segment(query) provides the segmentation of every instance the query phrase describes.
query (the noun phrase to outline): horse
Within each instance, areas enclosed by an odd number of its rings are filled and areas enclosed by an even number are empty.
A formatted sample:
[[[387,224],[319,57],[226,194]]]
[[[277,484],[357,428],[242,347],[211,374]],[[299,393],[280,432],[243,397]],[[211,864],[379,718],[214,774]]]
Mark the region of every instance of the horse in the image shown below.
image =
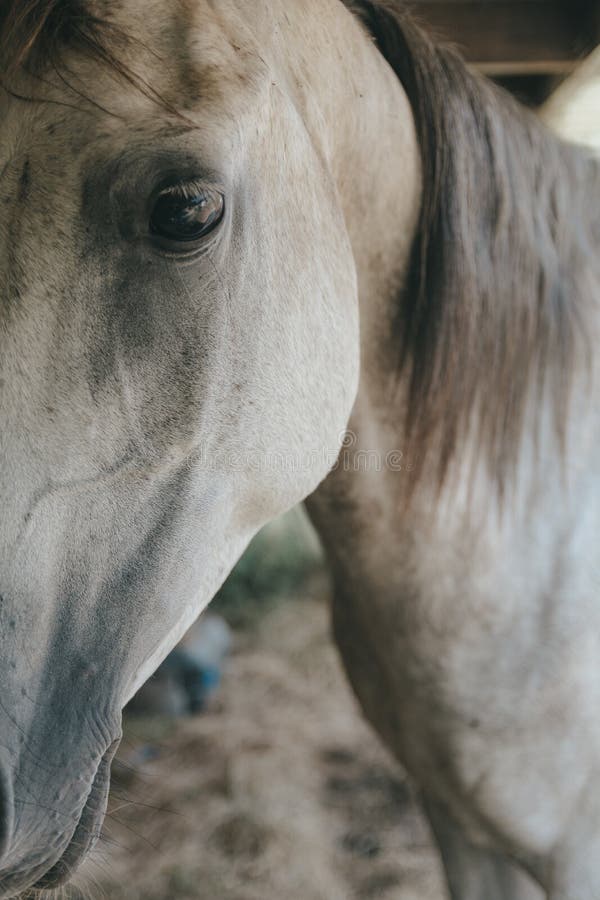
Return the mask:
[[[591,153],[563,142],[506,94],[468,69],[455,51],[431,41],[396,0],[5,0],[0,11],[0,498],[0,678],[0,899],[65,883],[99,838],[123,707],[212,598],[253,535],[268,521],[304,499],[331,562],[333,631],[364,714],[416,783],[439,846],[453,900],[597,900],[600,896],[600,569],[600,482],[597,343],[600,320],[600,163]]]

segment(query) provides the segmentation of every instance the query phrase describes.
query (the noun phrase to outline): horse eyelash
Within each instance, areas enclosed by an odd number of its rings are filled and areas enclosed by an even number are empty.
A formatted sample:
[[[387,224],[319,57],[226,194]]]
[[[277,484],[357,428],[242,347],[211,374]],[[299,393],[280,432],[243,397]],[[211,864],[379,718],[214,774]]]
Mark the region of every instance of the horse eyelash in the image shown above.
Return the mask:
[[[168,185],[160,192],[159,196],[173,196],[185,200],[192,200],[200,194],[207,192],[207,186],[197,179],[184,180]]]

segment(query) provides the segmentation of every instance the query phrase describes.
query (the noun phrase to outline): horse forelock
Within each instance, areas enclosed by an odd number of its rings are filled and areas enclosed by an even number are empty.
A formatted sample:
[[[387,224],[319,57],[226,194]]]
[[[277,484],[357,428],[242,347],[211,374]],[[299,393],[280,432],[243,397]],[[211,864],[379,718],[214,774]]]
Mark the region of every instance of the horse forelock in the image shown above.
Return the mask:
[[[0,85],[18,99],[33,99],[30,95],[14,91],[13,79],[23,73],[37,77],[52,69],[63,87],[96,105],[92,90],[81,94],[81,88],[72,86],[67,55],[73,51],[98,64],[167,112],[185,122],[186,118],[175,102],[153,84],[153,74],[164,70],[165,62],[153,48],[143,42],[134,28],[123,27],[116,14],[120,10],[101,0],[6,0],[0,8]],[[175,21],[187,4],[182,0],[181,9],[176,3],[170,11]],[[139,64],[141,58],[146,58],[146,72],[141,72]],[[183,45],[179,48],[181,57],[186,57],[186,49]],[[128,63],[131,58],[137,61],[135,65]],[[39,99],[37,90],[34,98]]]
[[[64,50],[72,45],[85,46],[89,52],[104,54],[106,50],[103,32],[106,23],[93,13],[88,3],[83,0],[5,0],[0,9],[0,69],[4,75],[12,74],[24,66],[36,70],[56,62]]]
[[[516,465],[528,413],[551,397],[558,445],[564,447],[570,390],[577,370],[590,371],[592,336],[588,329],[593,298],[600,282],[597,248],[600,220],[597,199],[600,188],[600,167],[589,155],[556,139],[532,114],[491,83],[474,73],[451,48],[435,45],[394,0],[347,0],[347,4],[362,20],[402,83],[413,109],[422,156],[423,192],[420,226],[414,243],[411,270],[397,308],[396,328],[402,384],[407,384],[406,431],[412,459],[418,460],[413,488],[435,448],[438,483],[441,487],[464,438],[474,436],[501,491]]]

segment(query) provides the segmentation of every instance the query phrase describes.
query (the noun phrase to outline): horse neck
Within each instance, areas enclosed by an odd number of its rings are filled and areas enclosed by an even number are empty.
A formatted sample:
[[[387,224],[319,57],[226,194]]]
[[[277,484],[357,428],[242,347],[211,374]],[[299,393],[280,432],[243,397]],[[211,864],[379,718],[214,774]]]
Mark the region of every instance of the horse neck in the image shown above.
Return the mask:
[[[361,27],[342,10],[348,32],[337,44],[347,48],[340,84],[342,93],[334,100],[329,121],[334,127],[333,171],[354,255],[357,276],[361,343],[360,349],[361,375],[358,401],[364,395],[382,396],[394,378],[398,360],[397,347],[393,334],[399,296],[407,273],[420,212],[422,192],[421,160],[412,109],[401,82]]]
[[[341,509],[353,534],[361,533],[360,521],[377,517],[389,535],[400,523],[435,515],[439,523],[444,502],[453,520],[472,513],[474,494],[485,511],[502,507],[505,485],[520,495],[511,499],[513,510],[524,508],[540,477],[535,450],[541,441],[554,468],[563,464],[565,437],[587,447],[596,426],[589,415],[572,413],[589,389],[584,338],[599,331],[593,296],[600,282],[599,266],[588,245],[599,218],[588,197],[593,174],[590,163],[546,134],[534,119],[470,74],[458,58],[429,46],[410,22],[400,22],[393,72],[359,31],[347,56],[351,62],[328,120],[335,129],[334,169],[354,251],[359,285],[361,329],[361,379],[346,449],[338,466],[309,506],[323,528],[339,536]],[[410,87],[412,104],[432,106],[419,128],[430,148],[422,156],[402,78]],[[421,206],[430,221],[428,245],[415,240]],[[568,417],[565,384],[576,396]],[[570,206],[578,210],[579,227],[571,226]],[[412,245],[422,252],[419,258],[409,266]]]
[[[380,393],[397,368],[397,346],[393,339],[393,324],[398,305],[398,299],[408,268],[419,217],[422,191],[420,154],[412,111],[401,82],[366,35],[351,21],[352,35],[357,46],[350,48],[346,59],[350,64],[342,80],[344,95],[336,100],[330,121],[335,127],[333,169],[356,265],[361,339],[361,390]],[[344,120],[339,122],[343,110]]]
[[[361,325],[361,360],[365,370],[380,369],[382,348],[391,335],[389,325],[417,226],[421,196],[420,156],[412,110],[401,83],[355,16],[341,0],[281,0],[269,6],[263,30],[285,90],[291,94],[337,194],[343,211],[356,265]],[[286,23],[281,28],[273,27],[273,19]],[[290,47],[289,34],[298,35]]]
[[[342,207],[356,265],[360,327],[360,376],[357,398],[349,426],[350,451],[386,454],[389,449],[403,446],[403,418],[398,409],[398,349],[394,325],[397,318],[398,299],[406,279],[419,220],[422,194],[421,160],[412,108],[401,82],[356,19],[336,0],[326,3],[318,0],[319,18],[332,16],[324,31],[335,35],[335,45],[330,41],[319,47],[315,37],[315,63],[294,82],[305,85],[298,102],[314,141],[322,144]],[[339,528],[347,518],[360,542],[362,530],[353,517],[363,520],[372,506],[373,496],[387,489],[382,481],[340,467],[333,473],[306,505],[325,543],[339,544]],[[356,502],[343,508],[338,498],[352,496]]]

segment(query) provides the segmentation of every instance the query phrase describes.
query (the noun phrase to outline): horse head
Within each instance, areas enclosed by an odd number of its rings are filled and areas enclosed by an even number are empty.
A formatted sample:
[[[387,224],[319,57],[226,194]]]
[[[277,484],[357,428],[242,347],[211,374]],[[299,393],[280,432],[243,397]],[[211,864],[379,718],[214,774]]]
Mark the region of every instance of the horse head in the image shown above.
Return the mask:
[[[29,57],[17,67],[6,63],[0,100],[0,492],[0,684],[0,898],[31,887],[51,887],[67,878],[98,836],[106,802],[110,761],[119,738],[121,709],[206,606],[258,528],[315,490],[335,461],[357,389],[358,345],[356,268],[319,109],[310,109],[298,71],[283,68],[291,33],[305,21],[300,4],[231,2],[147,3],[123,0],[104,22],[72,3],[39,2]],[[7,3],[4,52],[7,58],[27,25]]]

